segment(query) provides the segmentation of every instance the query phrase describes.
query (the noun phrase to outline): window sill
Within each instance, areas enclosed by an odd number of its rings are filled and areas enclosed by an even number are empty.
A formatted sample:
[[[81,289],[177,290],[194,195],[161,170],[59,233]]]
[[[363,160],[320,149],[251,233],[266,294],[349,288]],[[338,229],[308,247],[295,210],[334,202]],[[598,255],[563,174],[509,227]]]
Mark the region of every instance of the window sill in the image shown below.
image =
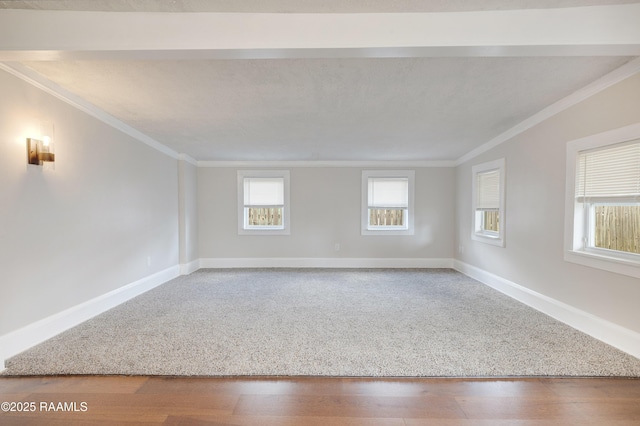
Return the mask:
[[[371,236],[369,235],[378,236],[391,236],[414,235],[414,229],[384,228],[377,229],[361,229],[361,235],[366,236]]]
[[[504,239],[496,235],[487,234],[481,233],[472,233],[471,238],[475,241],[483,242],[484,243],[501,247],[505,247]]]
[[[570,250],[565,252],[565,261],[603,270],[633,277],[640,278],[640,261],[631,259],[611,256],[604,254],[581,250]]]
[[[290,230],[286,229],[268,229],[265,228],[261,229],[238,229],[238,235],[250,235],[269,236],[273,236],[290,235]]]

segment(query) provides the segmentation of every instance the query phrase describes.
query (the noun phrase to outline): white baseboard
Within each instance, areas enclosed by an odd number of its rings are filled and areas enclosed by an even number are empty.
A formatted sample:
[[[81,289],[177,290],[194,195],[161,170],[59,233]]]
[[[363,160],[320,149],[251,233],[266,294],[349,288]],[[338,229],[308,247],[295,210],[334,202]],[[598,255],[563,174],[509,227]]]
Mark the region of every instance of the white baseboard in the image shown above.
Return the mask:
[[[180,270],[179,266],[174,266],[129,284],[85,302],[14,331],[0,337],[1,359],[0,371],[5,369],[5,360],[23,351],[57,335],[81,323],[164,283],[179,276]]]
[[[200,269],[200,259],[198,259],[191,262],[184,264],[180,264],[180,275],[188,275]]]
[[[623,351],[635,357],[640,359],[640,334],[634,331],[621,326],[534,291],[479,268],[454,259],[454,269],[491,287],[523,303],[591,336]]]
[[[434,258],[430,259],[414,258],[204,258],[200,260],[200,268],[214,268],[218,269],[223,268],[453,268],[453,259],[447,258]]]

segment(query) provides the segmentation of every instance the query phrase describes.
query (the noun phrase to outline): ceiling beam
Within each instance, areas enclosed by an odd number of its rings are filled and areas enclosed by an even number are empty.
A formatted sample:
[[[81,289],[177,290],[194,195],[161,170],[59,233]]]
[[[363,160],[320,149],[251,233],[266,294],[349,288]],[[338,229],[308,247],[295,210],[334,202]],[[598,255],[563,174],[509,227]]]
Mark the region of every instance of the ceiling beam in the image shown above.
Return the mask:
[[[230,13],[155,13],[0,10],[0,61],[76,59],[204,59],[360,57],[490,56],[529,56],[640,55],[640,4],[569,8],[443,13],[308,14]]]

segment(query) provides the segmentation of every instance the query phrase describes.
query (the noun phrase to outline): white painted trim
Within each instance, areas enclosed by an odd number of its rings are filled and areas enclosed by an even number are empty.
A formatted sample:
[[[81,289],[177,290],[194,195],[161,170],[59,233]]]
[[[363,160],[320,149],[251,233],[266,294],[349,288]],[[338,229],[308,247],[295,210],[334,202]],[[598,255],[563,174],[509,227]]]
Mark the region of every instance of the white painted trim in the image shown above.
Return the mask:
[[[180,275],[188,275],[200,269],[200,259],[198,259],[185,264],[180,264]]]
[[[80,97],[72,93],[27,67],[18,63],[14,63],[0,62],[0,69],[1,69],[68,104],[77,109],[97,119],[131,137],[173,158],[178,159],[180,155],[175,151],[118,119]]]
[[[621,257],[623,256],[617,257],[609,256],[577,250],[566,250],[564,253],[564,260],[573,263],[592,268],[594,268],[629,276],[637,278],[640,278],[640,262],[633,260],[627,260]]]
[[[3,369],[5,360],[24,351],[73,327],[123,303],[164,283],[179,276],[180,270],[179,266],[174,266],[126,285],[102,295],[28,325],[22,328],[4,335],[0,337],[1,359]]]
[[[291,223],[290,182],[290,170],[244,170],[237,170],[237,234],[243,236],[249,235],[274,236],[289,236],[291,233]],[[248,178],[283,178],[283,227],[270,229],[257,229],[245,228],[245,186],[244,181]]]
[[[340,167],[351,168],[424,168],[447,167],[453,167],[457,164],[453,161],[321,161],[316,161],[197,161],[198,167],[225,168],[306,168],[312,167],[323,168],[336,168]]]
[[[635,357],[640,359],[640,333],[631,330],[559,301],[529,289],[487,271],[455,259],[453,268],[462,273],[487,285],[505,294],[576,329],[623,351]]]
[[[583,240],[585,236],[582,227],[586,225],[582,212],[582,207],[578,207],[575,195],[576,173],[578,155],[582,151],[634,140],[640,138],[640,123],[630,125],[567,142],[566,157],[565,204],[564,237],[564,260],[573,263],[634,277],[640,278],[640,263],[635,258],[636,256],[623,253],[616,255],[616,251],[611,251],[609,255],[585,250],[585,244]]]
[[[549,106],[477,148],[464,155],[454,162],[456,167],[478,156],[524,132],[530,129],[536,125],[550,118],[617,83],[618,83],[640,72],[640,58],[636,58],[619,68]]]
[[[202,258],[200,261],[200,268],[213,268],[217,269],[224,268],[453,268],[453,259],[447,258],[334,258]]]
[[[361,236],[377,236],[375,237],[390,236],[414,235],[415,231],[415,220],[414,216],[415,206],[415,170],[362,170],[361,175]],[[403,178],[408,180],[408,198],[407,213],[408,221],[406,229],[369,229],[369,178],[380,178],[382,177],[389,178]]]
[[[505,194],[506,190],[506,158],[501,158],[495,160],[472,166],[472,180],[471,184],[472,190],[472,206],[471,211],[472,217],[471,222],[472,224],[471,239],[477,241],[501,247],[505,247],[506,222],[506,199]],[[476,222],[477,184],[477,175],[491,170],[499,170],[499,219],[500,223],[498,236],[496,238],[483,235],[478,231],[479,226]]]
[[[181,153],[180,153],[178,157],[179,160],[184,161],[192,165],[197,167],[199,165],[198,164],[197,160],[196,160],[187,154]]]

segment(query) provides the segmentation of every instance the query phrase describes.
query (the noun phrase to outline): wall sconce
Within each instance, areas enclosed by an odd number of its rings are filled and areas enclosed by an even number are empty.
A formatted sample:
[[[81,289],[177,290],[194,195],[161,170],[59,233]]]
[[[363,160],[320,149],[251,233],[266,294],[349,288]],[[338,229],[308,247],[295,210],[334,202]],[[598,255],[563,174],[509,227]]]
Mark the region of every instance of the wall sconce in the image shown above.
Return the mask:
[[[52,138],[53,134],[53,125],[42,124],[41,139],[27,138],[27,156],[28,164],[37,165],[43,165],[44,162],[55,162],[55,155],[53,152]]]

